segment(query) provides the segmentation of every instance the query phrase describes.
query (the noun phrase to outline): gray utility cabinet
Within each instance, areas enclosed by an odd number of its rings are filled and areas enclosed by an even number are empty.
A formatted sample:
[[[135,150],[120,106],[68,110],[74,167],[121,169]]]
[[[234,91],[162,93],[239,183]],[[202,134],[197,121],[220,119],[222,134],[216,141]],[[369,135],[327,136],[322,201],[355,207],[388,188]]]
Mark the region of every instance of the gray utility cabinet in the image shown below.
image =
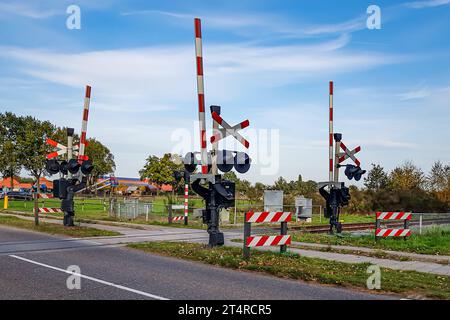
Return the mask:
[[[305,219],[312,218],[312,199],[303,197],[304,196],[300,196],[295,198],[296,216],[300,219]]]
[[[265,190],[264,193],[264,211],[283,211],[283,191],[279,190]]]

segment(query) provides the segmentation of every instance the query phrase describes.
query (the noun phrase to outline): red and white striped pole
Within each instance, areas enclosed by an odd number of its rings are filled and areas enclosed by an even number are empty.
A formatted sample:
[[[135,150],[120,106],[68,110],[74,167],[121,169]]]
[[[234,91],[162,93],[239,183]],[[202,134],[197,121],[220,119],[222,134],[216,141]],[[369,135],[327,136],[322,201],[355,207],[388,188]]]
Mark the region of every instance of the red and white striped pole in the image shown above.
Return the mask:
[[[85,152],[86,142],[86,136],[88,120],[89,110],[91,92],[91,88],[90,86],[86,86],[86,90],[84,104],[82,123],[81,131],[80,144],[78,160],[86,160]]]
[[[188,200],[189,184],[185,183],[184,192],[184,213],[185,225],[189,224],[188,223]]]
[[[202,49],[201,26],[201,21],[199,18],[195,18],[195,43],[196,55],[197,77],[198,106],[199,112],[200,139],[201,145],[201,157],[202,173],[207,175],[208,171],[208,167],[207,163],[208,159],[207,154],[206,129],[205,111],[204,88]]]
[[[334,176],[333,175],[333,123],[333,81],[330,81],[329,84],[329,182],[333,181]]]

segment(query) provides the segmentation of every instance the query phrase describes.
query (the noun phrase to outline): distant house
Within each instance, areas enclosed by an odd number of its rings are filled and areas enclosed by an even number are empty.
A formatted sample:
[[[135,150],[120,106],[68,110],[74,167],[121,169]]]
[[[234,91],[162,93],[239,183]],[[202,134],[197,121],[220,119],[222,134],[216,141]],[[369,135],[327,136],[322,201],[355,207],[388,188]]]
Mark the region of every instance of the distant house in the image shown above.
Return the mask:
[[[119,186],[118,190],[124,193],[129,193],[127,194],[136,193],[155,193],[158,191],[171,192],[173,186],[166,184],[159,186],[151,182],[147,179],[141,180],[138,178],[115,177],[117,182]],[[98,183],[99,182],[105,179],[109,178],[109,176],[105,176],[98,179]]]
[[[32,188],[32,184],[30,183],[21,183],[17,178],[13,178],[12,180],[13,186],[12,184],[13,190],[14,191],[20,191],[29,190]],[[2,190],[3,191],[10,190],[11,188],[11,178],[3,178],[5,179],[0,179],[0,187]]]
[[[19,182],[19,178],[14,177],[16,178],[13,178],[13,191],[24,191],[31,190],[34,184],[30,183],[25,183]],[[53,189],[53,182],[43,177],[39,179],[39,185],[41,190],[48,191]],[[3,178],[5,179],[0,179],[0,188],[2,191],[9,190],[11,187],[11,178]]]

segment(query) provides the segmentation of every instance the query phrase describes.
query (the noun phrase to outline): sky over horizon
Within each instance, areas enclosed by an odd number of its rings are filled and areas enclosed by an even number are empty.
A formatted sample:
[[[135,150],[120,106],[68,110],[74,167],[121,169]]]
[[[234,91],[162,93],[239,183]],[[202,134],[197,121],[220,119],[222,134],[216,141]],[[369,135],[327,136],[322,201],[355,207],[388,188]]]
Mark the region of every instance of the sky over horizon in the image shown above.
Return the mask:
[[[434,161],[450,162],[449,124],[450,116],[450,0],[398,1],[234,1],[129,1],[107,0],[94,1],[13,1],[5,0],[0,3],[0,102],[1,110],[48,120],[57,125],[73,127],[79,133],[85,84],[92,85],[92,93],[87,137],[95,137],[107,145],[115,156],[117,176],[137,177],[148,156],[171,152],[179,142],[173,138],[192,135],[194,147],[199,150],[194,35],[194,16],[202,19],[206,106],[221,105],[223,118],[233,125],[248,118],[251,126],[241,133],[250,140],[252,154],[258,164],[242,177],[253,182],[273,183],[280,175],[291,181],[301,174],[304,180],[327,181],[328,149],[328,81],[334,80],[335,132],[342,132],[345,144],[351,149],[361,144],[362,151],[356,155],[367,170],[373,162],[389,170],[409,159],[427,172]],[[264,166],[265,142],[262,138],[265,134],[279,136],[279,165],[268,174],[261,173]],[[66,27],[67,7],[73,4],[81,8],[81,29],[70,30]],[[381,29],[367,29],[368,5],[378,5],[381,10]],[[208,129],[212,125],[208,115]]]

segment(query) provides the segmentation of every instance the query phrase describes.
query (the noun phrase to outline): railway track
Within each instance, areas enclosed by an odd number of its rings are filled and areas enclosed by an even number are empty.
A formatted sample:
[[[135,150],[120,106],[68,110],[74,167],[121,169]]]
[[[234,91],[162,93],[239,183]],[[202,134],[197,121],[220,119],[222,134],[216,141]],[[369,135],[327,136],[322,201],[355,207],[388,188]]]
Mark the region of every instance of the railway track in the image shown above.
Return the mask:
[[[343,226],[343,231],[354,231],[371,229],[375,229],[375,222],[369,222],[367,223],[345,223],[341,226]],[[325,233],[329,231],[329,225],[324,225],[322,226],[291,226],[290,229],[293,230],[301,230],[312,233]],[[443,218],[441,219],[431,219],[422,221],[422,225],[443,224],[450,224],[450,218]],[[391,222],[383,223],[388,227],[392,227],[392,228],[396,227],[403,226],[403,222],[396,222]],[[421,223],[418,221],[411,221],[409,226],[416,226]]]

